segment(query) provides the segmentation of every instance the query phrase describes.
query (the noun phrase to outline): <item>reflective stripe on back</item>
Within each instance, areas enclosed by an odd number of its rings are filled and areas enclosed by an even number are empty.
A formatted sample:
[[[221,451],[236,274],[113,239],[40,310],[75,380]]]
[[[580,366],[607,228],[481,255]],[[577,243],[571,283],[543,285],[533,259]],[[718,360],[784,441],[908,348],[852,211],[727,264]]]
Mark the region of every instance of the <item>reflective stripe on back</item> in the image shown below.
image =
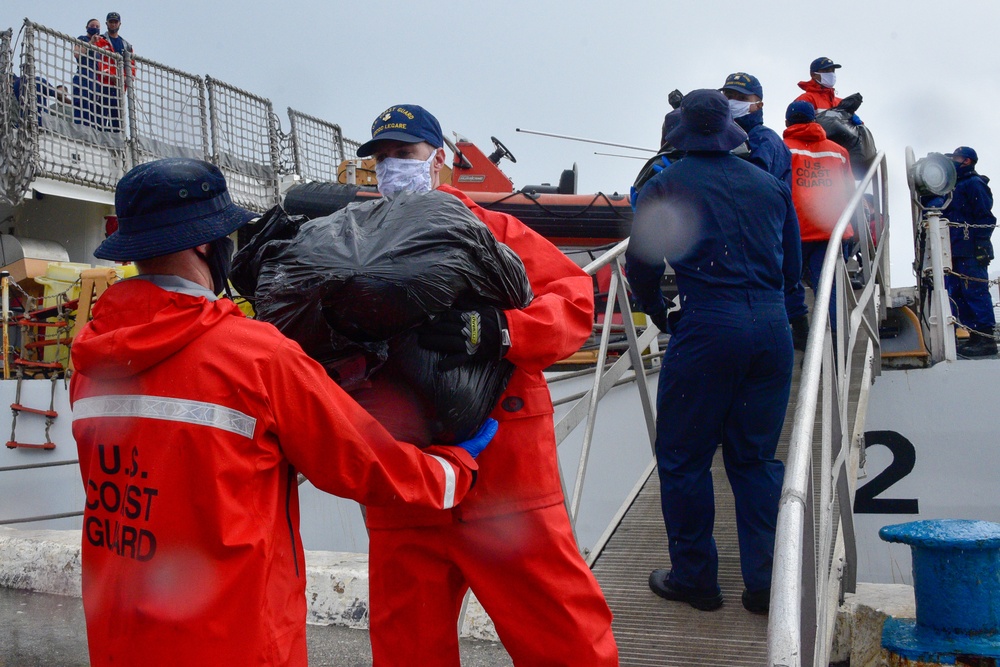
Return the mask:
[[[456,477],[454,469],[449,462],[439,456],[429,455],[439,462],[444,470],[445,476],[445,491],[443,501],[442,509],[449,509],[455,506]]]
[[[103,417],[124,417],[158,419],[216,428],[249,438],[253,436],[256,419],[231,408],[197,401],[155,396],[109,395],[79,399],[73,406],[73,420]]]
[[[794,154],[803,155],[815,158],[832,157],[836,157],[844,164],[847,160],[843,155],[837,152],[828,151],[826,152],[813,152],[802,149],[790,149],[790,152]]]

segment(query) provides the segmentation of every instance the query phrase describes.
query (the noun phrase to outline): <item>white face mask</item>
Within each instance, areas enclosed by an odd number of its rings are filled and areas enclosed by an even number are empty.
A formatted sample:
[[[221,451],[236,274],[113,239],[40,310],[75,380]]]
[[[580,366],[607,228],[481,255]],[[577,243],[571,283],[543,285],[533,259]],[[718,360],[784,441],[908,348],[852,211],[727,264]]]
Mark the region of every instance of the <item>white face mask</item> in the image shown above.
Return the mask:
[[[751,106],[756,103],[752,102],[744,101],[730,99],[728,102],[734,119],[747,115],[751,112]]]
[[[401,191],[413,191],[424,192],[432,190],[431,167],[437,153],[437,148],[430,155],[426,160],[387,157],[377,163],[375,168],[379,191],[383,196],[388,198]]]
[[[824,87],[829,88],[834,88],[836,81],[836,72],[819,72],[819,84]]]

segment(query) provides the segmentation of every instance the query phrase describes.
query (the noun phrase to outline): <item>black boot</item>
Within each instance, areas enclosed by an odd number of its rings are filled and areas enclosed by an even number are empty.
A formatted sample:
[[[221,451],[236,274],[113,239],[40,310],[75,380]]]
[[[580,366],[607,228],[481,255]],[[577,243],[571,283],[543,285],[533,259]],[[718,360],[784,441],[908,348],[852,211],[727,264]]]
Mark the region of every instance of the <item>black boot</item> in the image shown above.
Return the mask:
[[[968,358],[975,358],[993,356],[998,355],[998,349],[996,340],[992,338],[973,332],[970,338],[957,344],[957,352],[960,356]]]
[[[793,349],[803,351],[805,350],[809,331],[809,323],[807,315],[801,315],[790,320],[792,331]]]

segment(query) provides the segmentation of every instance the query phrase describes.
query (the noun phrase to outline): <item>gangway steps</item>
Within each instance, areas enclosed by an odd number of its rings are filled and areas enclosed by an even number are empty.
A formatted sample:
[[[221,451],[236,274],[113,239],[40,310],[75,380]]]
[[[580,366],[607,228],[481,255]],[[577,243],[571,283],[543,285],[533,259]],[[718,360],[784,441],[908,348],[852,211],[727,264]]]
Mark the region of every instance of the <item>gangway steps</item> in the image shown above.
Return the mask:
[[[715,666],[762,666],[767,662],[767,616],[748,613],[742,606],[741,595],[744,587],[740,570],[734,503],[719,448],[713,463],[712,472],[716,502],[715,537],[719,554],[719,578],[724,598],[723,608],[713,612],[698,611],[684,603],[663,600],[649,590],[648,577],[653,568],[670,568],[666,534],[661,513],[658,475],[654,470],[592,568],[614,613],[613,630],[618,643],[622,667]],[[799,384],[801,354],[797,353],[790,400],[776,456],[786,460]],[[814,436],[814,450],[821,446],[818,429]]]

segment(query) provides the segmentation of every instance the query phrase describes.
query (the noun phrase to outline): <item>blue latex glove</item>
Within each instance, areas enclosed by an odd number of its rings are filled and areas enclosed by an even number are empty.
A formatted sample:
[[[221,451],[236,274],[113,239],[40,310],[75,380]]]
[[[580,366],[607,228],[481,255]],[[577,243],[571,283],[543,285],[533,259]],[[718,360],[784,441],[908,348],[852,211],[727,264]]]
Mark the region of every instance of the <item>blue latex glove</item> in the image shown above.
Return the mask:
[[[857,114],[853,114],[851,118],[851,123],[854,125],[861,125],[864,123],[863,122]]]
[[[499,425],[495,419],[487,418],[477,432],[469,439],[463,442],[458,443],[454,446],[460,447],[466,450],[474,459],[482,452],[497,433]]]

